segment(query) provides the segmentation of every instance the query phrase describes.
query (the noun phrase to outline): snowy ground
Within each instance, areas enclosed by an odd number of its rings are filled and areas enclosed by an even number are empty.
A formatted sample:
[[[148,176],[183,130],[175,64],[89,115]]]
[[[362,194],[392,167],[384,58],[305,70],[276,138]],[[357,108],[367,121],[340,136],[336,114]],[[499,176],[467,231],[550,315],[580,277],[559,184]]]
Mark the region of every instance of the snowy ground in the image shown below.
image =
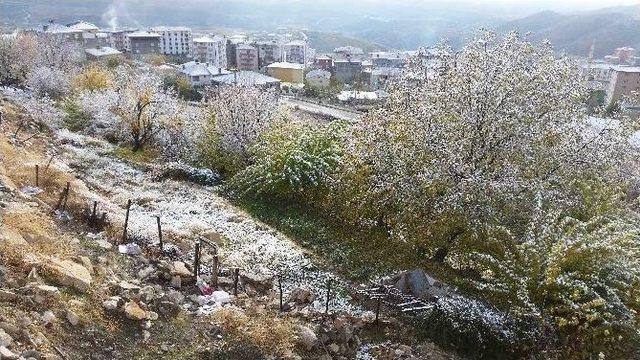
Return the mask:
[[[157,243],[157,228],[155,215],[161,216],[163,231],[196,241],[199,235],[214,230],[229,241],[220,251],[220,257],[223,267],[239,267],[245,271],[260,274],[276,274],[283,271],[297,276],[282,282],[286,292],[294,287],[303,286],[311,288],[318,296],[315,306],[319,309],[324,309],[324,296],[327,280],[333,278],[332,292],[338,293],[331,303],[331,310],[341,309],[358,314],[361,310],[350,303],[345,290],[347,285],[335,276],[316,267],[303,250],[284,235],[255,220],[220,196],[216,194],[215,189],[186,182],[169,180],[155,181],[151,171],[144,171],[110,156],[112,146],[106,142],[62,130],[56,135],[63,142],[61,154],[56,158],[60,166],[67,167],[83,180],[91,190],[101,196],[98,200],[102,211],[107,211],[109,219],[116,224],[124,222],[126,204],[128,199],[134,200],[130,212],[129,233]]]

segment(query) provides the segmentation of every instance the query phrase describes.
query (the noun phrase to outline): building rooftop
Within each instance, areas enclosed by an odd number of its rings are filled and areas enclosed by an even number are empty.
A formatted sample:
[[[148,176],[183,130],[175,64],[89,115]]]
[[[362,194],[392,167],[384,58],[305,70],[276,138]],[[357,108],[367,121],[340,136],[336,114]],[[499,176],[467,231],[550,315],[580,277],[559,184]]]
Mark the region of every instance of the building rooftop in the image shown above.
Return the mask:
[[[191,31],[191,28],[182,26],[158,26],[154,27],[150,27],[150,31],[155,32],[174,31]]]
[[[177,66],[176,67],[179,71],[189,76],[214,76],[230,74],[231,72],[219,67],[215,67],[209,64],[195,61],[191,61]]]
[[[122,54],[121,52],[116,49],[110,47],[104,46],[106,47],[93,48],[89,48],[85,50],[85,52],[91,55],[96,57],[100,57],[116,55]]]
[[[70,29],[78,30],[83,31],[98,31],[99,29],[96,25],[85,21],[84,21],[79,20],[67,25]]]
[[[237,45],[236,49],[247,50],[256,50],[256,48],[248,44],[242,43],[241,43]]]
[[[331,77],[331,73],[328,71],[320,69],[316,69],[308,72],[306,75],[307,78],[327,78],[327,79]]]
[[[351,46],[341,46],[343,47],[338,47],[333,50],[333,52],[338,53],[346,53],[359,55],[364,54],[364,52],[362,48]]]
[[[221,42],[225,40],[225,39],[220,36],[216,36],[218,35],[212,37],[208,36],[204,36],[196,38],[195,37],[192,41],[195,43],[210,43]]]
[[[281,62],[276,62],[267,66],[267,68],[278,68],[295,69],[302,70],[306,67],[302,64],[297,63]]]
[[[215,77],[212,81],[220,84],[235,84],[243,86],[256,86],[272,84],[276,83],[280,83],[280,80],[257,72],[249,71],[238,71],[238,72],[226,75],[219,76]]]
[[[55,23],[51,23],[46,25],[45,33],[55,34],[70,33],[78,33],[82,32],[82,30],[74,29],[64,25]]]
[[[306,41],[302,40],[293,40],[291,41],[286,43],[285,45],[288,46],[305,46],[307,45]]]
[[[614,66],[613,69],[618,72],[633,73],[640,73],[640,67],[624,66]]]
[[[156,33],[152,33],[147,31],[136,31],[138,32],[133,32],[126,35],[130,38],[157,38],[161,37],[161,35]]]

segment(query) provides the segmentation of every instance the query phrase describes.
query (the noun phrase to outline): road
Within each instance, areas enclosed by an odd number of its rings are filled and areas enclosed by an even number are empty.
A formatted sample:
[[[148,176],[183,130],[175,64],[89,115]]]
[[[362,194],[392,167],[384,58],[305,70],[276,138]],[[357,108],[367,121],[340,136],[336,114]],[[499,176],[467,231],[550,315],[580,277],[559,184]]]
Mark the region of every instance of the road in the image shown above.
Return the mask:
[[[282,97],[282,103],[291,107],[296,107],[300,110],[315,114],[318,114],[331,117],[336,119],[350,121],[358,121],[363,114],[355,111],[337,108],[310,102],[289,97]]]

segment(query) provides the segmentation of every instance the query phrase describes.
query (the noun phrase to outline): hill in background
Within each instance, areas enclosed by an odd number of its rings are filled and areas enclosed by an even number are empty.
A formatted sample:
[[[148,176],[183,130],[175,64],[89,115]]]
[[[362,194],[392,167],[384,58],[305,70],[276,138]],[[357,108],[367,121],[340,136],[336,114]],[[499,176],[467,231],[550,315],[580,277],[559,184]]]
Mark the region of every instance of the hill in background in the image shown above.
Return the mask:
[[[600,58],[611,53],[615,48],[623,46],[631,46],[638,49],[640,44],[640,5],[610,8],[579,14],[565,15],[549,11],[537,13],[514,21],[508,22],[498,27],[498,31],[505,32],[516,30],[522,33],[530,32],[532,39],[538,41],[549,40],[558,51],[565,51],[570,54],[582,56],[588,56],[591,46],[595,41],[594,52],[595,57]]]

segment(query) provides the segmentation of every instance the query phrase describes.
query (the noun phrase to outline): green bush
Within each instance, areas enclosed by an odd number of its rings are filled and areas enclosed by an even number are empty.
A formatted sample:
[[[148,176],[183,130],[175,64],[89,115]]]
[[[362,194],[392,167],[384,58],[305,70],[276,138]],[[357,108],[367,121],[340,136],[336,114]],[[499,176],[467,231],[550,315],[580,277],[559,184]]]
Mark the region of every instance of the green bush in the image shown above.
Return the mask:
[[[256,145],[252,149],[252,164],[232,178],[232,186],[243,195],[270,195],[282,198],[288,198],[301,196],[312,197],[321,195],[327,190],[335,172],[339,169],[341,162],[342,149],[340,139],[343,126],[340,122],[327,125],[311,125],[300,122],[289,122],[277,125],[263,135]]]
[[[91,123],[92,119],[91,114],[83,110],[77,102],[71,99],[66,99],[62,105],[62,109],[65,115],[63,119],[64,126],[72,131],[79,131],[83,130]]]

